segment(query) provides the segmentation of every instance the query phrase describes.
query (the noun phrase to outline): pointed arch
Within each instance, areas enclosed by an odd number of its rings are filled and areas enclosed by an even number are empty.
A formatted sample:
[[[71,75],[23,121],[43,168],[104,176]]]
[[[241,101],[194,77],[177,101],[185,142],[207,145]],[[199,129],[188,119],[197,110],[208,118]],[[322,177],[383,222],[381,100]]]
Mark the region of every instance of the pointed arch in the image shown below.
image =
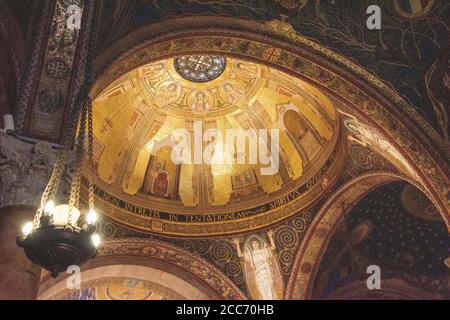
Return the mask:
[[[397,181],[406,181],[416,187],[423,192],[424,190],[418,183],[402,175],[389,172],[371,172],[362,175],[351,180],[342,186],[334,193],[330,197],[317,214],[304,238],[296,256],[291,275],[289,279],[285,295],[285,299],[301,300],[311,299],[312,295],[314,282],[325,251],[337,228],[342,221],[344,215],[352,209],[358,202],[361,199],[373,190],[385,184]]]

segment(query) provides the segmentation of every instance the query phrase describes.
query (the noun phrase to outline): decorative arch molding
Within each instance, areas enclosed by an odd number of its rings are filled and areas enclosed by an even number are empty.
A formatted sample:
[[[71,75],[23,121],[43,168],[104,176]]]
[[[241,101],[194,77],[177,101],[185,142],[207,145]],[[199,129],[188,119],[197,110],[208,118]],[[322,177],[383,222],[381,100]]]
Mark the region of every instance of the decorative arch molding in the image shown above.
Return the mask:
[[[81,280],[82,280],[81,287],[82,289],[91,287],[100,282],[107,282],[116,279],[130,279],[142,281],[151,286],[151,290],[157,290],[161,293],[163,292],[176,299],[198,300],[215,299],[221,298],[206,292],[205,292],[178,276],[162,270],[147,266],[128,264],[129,265],[116,264],[111,265],[102,266],[87,270],[82,273]],[[77,290],[68,289],[65,280],[63,280],[38,295],[37,300],[64,300]]]
[[[178,247],[156,239],[123,238],[107,240],[100,248],[95,259],[91,260],[82,267],[82,282],[97,279],[103,276],[111,277],[128,275],[129,276],[167,286],[174,291],[178,285],[188,291],[178,293],[189,299],[210,299],[243,300],[248,299],[246,295],[227,277],[215,267],[201,258]],[[39,299],[47,299],[59,294],[66,288],[66,280],[67,276],[63,279],[51,279],[48,273],[43,273],[39,293]],[[132,271],[133,267],[138,273],[128,273],[124,271]],[[155,272],[159,275],[163,282],[159,282],[158,277],[155,277]]]
[[[380,171],[381,172],[371,172],[355,178],[345,184],[332,194],[315,217],[303,239],[294,262],[292,272],[288,282],[285,294],[285,299],[292,300],[300,300],[311,299],[313,291],[314,282],[324,254],[329,243],[346,212],[348,212],[366,195],[381,185],[396,181],[407,181],[426,194],[425,190],[416,182],[407,177],[396,173]]]
[[[450,206],[448,202],[450,179],[449,168],[445,165],[450,159],[450,149],[448,145],[415,109],[381,80],[349,60],[322,46],[297,34],[288,23],[275,20],[264,24],[234,18],[221,18],[219,23],[217,17],[189,17],[170,19],[145,26],[126,35],[99,54],[95,61],[94,72],[95,82],[90,95],[95,97],[109,84],[123,74],[147,63],[174,56],[199,52],[207,52],[234,56],[273,67],[293,75],[315,86],[352,110],[353,114],[371,125],[379,134],[387,139],[404,157],[416,174],[414,178],[433,200],[447,225],[450,225]]]

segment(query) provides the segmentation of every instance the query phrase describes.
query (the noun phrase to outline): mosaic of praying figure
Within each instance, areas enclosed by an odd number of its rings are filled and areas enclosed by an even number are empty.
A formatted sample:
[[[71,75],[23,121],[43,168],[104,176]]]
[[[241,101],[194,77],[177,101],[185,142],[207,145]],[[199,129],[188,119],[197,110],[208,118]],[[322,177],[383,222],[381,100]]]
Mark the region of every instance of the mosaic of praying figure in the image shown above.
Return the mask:
[[[196,112],[201,113],[207,112],[210,108],[210,103],[208,98],[205,94],[205,93],[201,91],[196,93],[192,103],[191,106],[192,111]]]
[[[159,105],[164,106],[165,106],[174,102],[178,97],[181,89],[176,83],[172,82],[162,86],[157,89],[155,100]]]
[[[245,96],[245,90],[241,88],[234,84],[226,82],[223,86],[223,95],[225,99],[226,100],[231,103],[237,103],[241,101]]]
[[[275,300],[283,298],[283,280],[276,256],[276,249],[273,238],[273,233],[270,229],[267,234],[270,241],[270,246],[262,237],[255,235],[250,236],[244,243],[242,252],[238,239],[233,239],[243,266],[246,282],[250,293],[253,299],[266,300]]]

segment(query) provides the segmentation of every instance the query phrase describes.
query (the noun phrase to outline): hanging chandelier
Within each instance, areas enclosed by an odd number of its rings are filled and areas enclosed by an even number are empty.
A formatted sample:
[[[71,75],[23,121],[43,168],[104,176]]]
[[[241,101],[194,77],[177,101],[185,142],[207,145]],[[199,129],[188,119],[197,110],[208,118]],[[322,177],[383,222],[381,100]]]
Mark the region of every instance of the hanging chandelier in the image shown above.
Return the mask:
[[[57,277],[60,272],[65,272],[69,266],[75,265],[79,266],[95,256],[97,247],[100,243],[100,238],[96,231],[97,214],[94,208],[93,167],[93,142],[92,119],[92,104],[85,86],[82,90],[84,98],[79,109],[79,117],[74,117],[69,126],[55,164],[48,184],[45,189],[39,206],[33,221],[28,223],[23,227],[22,232],[17,238],[17,244],[24,249],[25,255],[34,263],[49,271],[53,277]],[[55,205],[56,198],[68,154],[74,144],[75,150],[75,165],[72,177],[70,195],[68,203]],[[88,180],[88,208],[81,216],[80,205],[80,189],[82,181],[82,169],[86,151],[90,170]],[[75,134],[78,122],[79,124],[78,134],[74,142],[72,138]]]

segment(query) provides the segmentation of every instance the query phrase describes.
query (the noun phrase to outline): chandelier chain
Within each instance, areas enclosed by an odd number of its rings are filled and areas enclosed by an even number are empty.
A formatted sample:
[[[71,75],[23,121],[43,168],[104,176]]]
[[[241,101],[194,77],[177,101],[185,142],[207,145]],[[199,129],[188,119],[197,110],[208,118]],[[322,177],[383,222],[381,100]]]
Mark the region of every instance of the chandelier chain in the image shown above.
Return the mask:
[[[58,151],[57,156],[51,176],[48,182],[41,198],[41,201],[33,220],[33,226],[38,228],[40,219],[43,213],[46,203],[51,200],[54,200],[57,194],[58,188],[66,166],[66,162],[67,156],[71,149],[72,141],[71,137],[72,137],[75,131],[75,125],[69,126],[66,134],[63,139],[62,147]]]
[[[87,103],[84,101],[82,104],[82,110],[80,119],[79,132],[77,139],[76,150],[76,155],[75,166],[73,175],[72,180],[70,197],[69,202],[69,207],[68,222],[71,223],[72,213],[73,208],[79,207],[79,203],[80,189],[82,178],[82,173],[83,157],[85,145],[87,107]]]
[[[58,151],[57,157],[48,183],[45,188],[39,205],[33,220],[33,227],[39,227],[40,219],[44,211],[45,205],[51,200],[56,198],[59,186],[66,167],[66,162],[69,154],[72,150],[76,133],[77,124],[80,124],[80,134],[77,138],[79,143],[75,147],[75,166],[72,179],[69,203],[69,221],[71,221],[71,212],[74,205],[78,207],[79,201],[80,186],[82,181],[82,173],[83,153],[85,145],[86,125],[86,113],[89,112],[88,129],[88,136],[89,142],[88,149],[91,169],[93,168],[92,157],[93,144],[91,100],[88,93],[91,85],[90,77],[92,72],[93,54],[93,48],[95,48],[95,38],[97,26],[94,18],[91,28],[87,32],[85,36],[88,43],[88,49],[86,54],[85,69],[85,82],[81,88],[76,101],[81,101],[81,103],[76,103],[71,111],[71,116],[66,119],[66,131],[62,141],[61,147]],[[93,208],[94,205],[93,186],[91,182],[93,175],[91,171],[89,182],[89,207]],[[91,14],[95,17],[95,12],[98,12],[99,5],[97,1],[92,1],[92,10]]]
[[[89,175],[88,184],[89,191],[88,189],[89,196],[88,194],[89,208],[94,210],[94,186],[93,181],[94,177],[94,173],[93,150],[93,130],[92,107],[92,101],[88,95],[87,102],[87,110],[88,132],[88,151]]]

